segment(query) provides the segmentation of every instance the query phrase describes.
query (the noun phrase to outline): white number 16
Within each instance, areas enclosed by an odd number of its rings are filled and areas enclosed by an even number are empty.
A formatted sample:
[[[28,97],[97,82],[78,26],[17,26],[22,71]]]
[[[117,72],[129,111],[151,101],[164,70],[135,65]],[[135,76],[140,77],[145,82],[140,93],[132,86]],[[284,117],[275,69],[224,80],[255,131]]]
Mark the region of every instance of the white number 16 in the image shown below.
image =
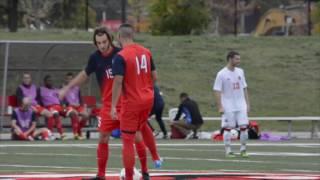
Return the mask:
[[[136,57],[137,72],[138,76],[142,70],[144,70],[146,74],[148,72],[147,59],[146,55],[144,53],[141,57],[141,61],[140,63],[138,57]]]

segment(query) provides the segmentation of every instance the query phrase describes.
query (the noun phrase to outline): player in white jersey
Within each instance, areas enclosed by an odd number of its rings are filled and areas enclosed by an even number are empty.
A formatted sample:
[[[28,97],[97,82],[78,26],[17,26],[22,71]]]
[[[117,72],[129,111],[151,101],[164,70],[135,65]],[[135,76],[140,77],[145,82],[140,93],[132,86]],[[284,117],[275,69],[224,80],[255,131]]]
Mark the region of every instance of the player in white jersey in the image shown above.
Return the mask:
[[[223,129],[223,136],[225,147],[227,157],[235,157],[234,153],[231,150],[231,135],[230,131],[237,126],[240,127],[240,143],[241,141],[240,155],[243,157],[248,157],[246,150],[246,142],[248,138],[248,134],[247,130],[248,124],[248,113],[250,110],[250,105],[248,95],[247,84],[245,78],[243,69],[237,67],[240,63],[240,54],[234,51],[230,51],[227,56],[227,65],[222,69],[218,72],[214,84],[213,89],[215,93],[217,106],[219,111],[222,116],[222,120],[221,125]]]

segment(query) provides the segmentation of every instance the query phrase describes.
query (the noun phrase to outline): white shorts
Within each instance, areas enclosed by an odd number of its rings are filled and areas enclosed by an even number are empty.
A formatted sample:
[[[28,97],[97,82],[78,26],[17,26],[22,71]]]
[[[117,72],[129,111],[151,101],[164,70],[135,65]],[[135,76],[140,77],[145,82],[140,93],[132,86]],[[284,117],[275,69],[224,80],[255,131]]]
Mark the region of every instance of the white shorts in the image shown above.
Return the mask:
[[[235,128],[236,126],[240,127],[241,126],[245,126],[249,124],[247,112],[245,111],[236,111],[234,112],[225,112],[222,116],[221,127],[224,128]]]

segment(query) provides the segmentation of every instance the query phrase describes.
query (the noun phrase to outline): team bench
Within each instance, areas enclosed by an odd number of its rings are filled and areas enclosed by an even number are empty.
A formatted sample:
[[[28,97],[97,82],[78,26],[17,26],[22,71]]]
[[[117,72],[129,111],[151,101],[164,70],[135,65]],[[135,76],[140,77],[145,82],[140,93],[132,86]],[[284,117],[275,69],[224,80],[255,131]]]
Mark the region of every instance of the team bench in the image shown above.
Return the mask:
[[[87,125],[83,130],[86,131],[87,137],[89,136],[90,138],[90,131],[92,131],[96,129],[97,125],[97,117],[99,110],[99,106],[98,108],[96,97],[94,96],[82,96],[82,100],[84,105],[88,108],[89,116],[89,121]],[[9,95],[11,96],[6,96],[4,100],[5,102],[4,110],[2,107],[2,103],[3,99],[1,95],[0,97],[1,120],[1,126],[6,129],[10,129],[11,128],[10,121],[10,117],[12,113],[12,110],[17,107],[17,99],[15,95]],[[70,128],[71,126],[70,121],[68,120],[63,120],[63,127],[66,128]],[[39,121],[41,122],[37,125],[40,127],[45,126],[45,125],[44,121]]]

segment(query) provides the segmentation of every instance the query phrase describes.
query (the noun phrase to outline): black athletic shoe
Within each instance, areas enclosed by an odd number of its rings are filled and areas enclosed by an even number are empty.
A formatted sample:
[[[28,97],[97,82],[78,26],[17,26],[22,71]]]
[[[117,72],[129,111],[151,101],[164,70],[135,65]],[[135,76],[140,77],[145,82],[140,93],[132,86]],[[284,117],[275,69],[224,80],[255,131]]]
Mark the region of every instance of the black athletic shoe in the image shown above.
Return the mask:
[[[94,176],[96,177],[88,178],[82,178],[82,180],[105,180],[105,177]]]
[[[142,173],[142,179],[145,180],[150,180],[150,178],[149,173]]]

